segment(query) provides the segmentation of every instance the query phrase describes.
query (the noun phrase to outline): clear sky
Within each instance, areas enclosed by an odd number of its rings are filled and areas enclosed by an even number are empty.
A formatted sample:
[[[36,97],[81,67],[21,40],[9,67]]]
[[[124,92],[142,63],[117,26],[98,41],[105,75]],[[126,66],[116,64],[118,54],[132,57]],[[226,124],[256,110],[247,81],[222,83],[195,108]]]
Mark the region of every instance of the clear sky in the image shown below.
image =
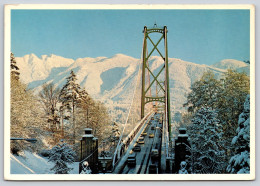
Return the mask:
[[[170,58],[177,58],[201,64],[206,64],[211,65],[223,59],[227,59],[248,60],[250,55],[250,19],[249,10],[12,10],[11,15],[11,49],[14,54],[20,57],[32,53],[36,54],[37,56],[53,54],[75,59],[83,57],[94,57],[103,56],[110,57],[116,54],[120,53],[137,58],[141,57],[143,37],[143,26],[153,27],[155,20],[158,26],[162,26],[166,25],[168,29],[168,54]]]

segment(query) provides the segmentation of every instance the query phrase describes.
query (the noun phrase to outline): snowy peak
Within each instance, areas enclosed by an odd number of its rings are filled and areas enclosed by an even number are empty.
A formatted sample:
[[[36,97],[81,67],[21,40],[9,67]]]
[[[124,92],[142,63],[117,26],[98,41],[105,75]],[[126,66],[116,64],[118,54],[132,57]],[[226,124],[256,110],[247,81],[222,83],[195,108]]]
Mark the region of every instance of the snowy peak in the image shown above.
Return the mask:
[[[225,59],[212,65],[212,67],[214,67],[222,69],[230,69],[235,70],[242,67],[245,67],[250,66],[244,62],[238,60],[230,59]]]
[[[47,78],[48,76],[54,68],[60,68],[67,67],[74,63],[74,59],[69,59],[59,56],[57,56],[53,54],[49,56],[45,55],[42,55],[41,58],[40,58],[34,54],[29,54],[31,55],[26,55],[23,57],[16,57],[16,60],[18,65],[20,69],[21,76],[21,80],[25,83],[29,83],[33,81],[41,80]]]
[[[77,81],[92,97],[103,101],[110,104],[112,106],[117,103],[124,104],[129,101],[128,97],[131,97],[137,74],[141,64],[141,59],[137,59],[120,53],[110,57],[99,57],[93,58],[89,57],[83,58],[79,58],[74,60],[51,54],[50,56],[44,55],[39,58],[34,53],[23,57],[16,57],[17,63],[20,69],[21,76],[20,77],[23,82],[28,84],[29,88],[33,89],[37,91],[41,90],[42,84],[52,82],[57,86],[61,87],[65,84],[66,79],[69,75],[71,70],[73,70],[77,76]],[[249,65],[241,61],[230,59],[223,60],[211,66],[198,64],[181,60],[176,58],[169,58],[169,71],[171,98],[171,104],[174,108],[175,111],[184,109],[182,106],[186,100],[186,96],[189,91],[192,84],[202,76],[204,72],[210,70],[215,74],[217,78],[221,77],[227,68],[246,71],[249,73]],[[152,72],[158,73],[163,68],[164,62],[160,56],[151,56],[149,59],[149,66]],[[165,76],[162,72],[160,76]]]

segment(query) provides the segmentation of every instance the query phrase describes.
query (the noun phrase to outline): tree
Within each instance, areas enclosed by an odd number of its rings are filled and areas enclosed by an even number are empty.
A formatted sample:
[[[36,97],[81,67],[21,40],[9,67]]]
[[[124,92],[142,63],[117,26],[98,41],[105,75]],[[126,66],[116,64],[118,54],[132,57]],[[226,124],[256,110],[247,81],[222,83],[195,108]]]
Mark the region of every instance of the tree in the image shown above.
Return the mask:
[[[245,101],[244,106],[243,112],[239,115],[238,126],[237,131],[236,129],[237,135],[232,139],[232,144],[235,148],[235,152],[236,154],[230,159],[229,164],[227,168],[227,172],[232,173],[250,173],[250,96],[248,95]]]
[[[70,168],[69,169],[68,164],[72,164],[74,162],[76,154],[72,149],[72,148],[65,143],[59,143],[59,144],[53,147],[50,152],[49,161],[54,162],[55,166],[50,169],[56,173],[54,174],[68,174],[71,169],[72,171],[72,168]]]
[[[228,149],[226,153],[228,161],[232,155],[234,151],[230,145],[233,137],[236,133],[236,121],[240,114],[243,110],[243,103],[246,97],[246,95],[250,93],[250,80],[248,76],[244,73],[240,73],[229,69],[223,76],[221,80],[217,80],[212,72],[206,72],[199,81],[197,81],[191,86],[191,91],[188,95],[187,102],[183,105],[188,107],[188,112],[193,113],[200,108],[209,106],[213,109],[215,109],[218,114],[218,120],[222,123],[224,132],[223,136],[226,148]]]
[[[222,126],[219,122],[216,111],[208,107],[203,107],[197,111],[192,121],[193,123],[189,128],[188,132],[190,139],[191,149],[190,147],[191,152],[191,156],[187,160],[191,166],[192,170],[192,173],[223,173],[224,167],[224,162],[223,162],[225,151],[224,151],[222,135],[223,135]]]
[[[60,118],[58,106],[58,99],[60,90],[57,87],[56,89],[53,83],[48,83],[50,84],[44,84],[42,87],[42,89],[39,94],[39,101],[41,102],[47,118],[47,122],[49,123],[48,129],[52,132],[52,137],[54,141],[55,144],[59,141],[61,136],[60,133],[58,133],[60,126],[59,127],[60,122]]]
[[[246,64],[250,64],[250,60],[244,60],[243,62],[248,63]]]
[[[19,70],[18,66],[17,66],[15,58],[13,53],[10,54],[11,68],[11,75],[13,78],[18,80],[19,78],[20,73],[19,73],[18,69]]]
[[[110,140],[111,138],[111,142],[112,142],[114,147],[116,147],[116,143],[117,144],[119,139],[121,135],[121,132],[119,131],[119,127],[117,123],[115,122],[113,122],[111,126],[111,131],[112,129]]]
[[[60,101],[61,100],[63,108],[63,112],[66,114],[64,118],[65,119],[70,120],[68,119],[72,118],[72,122],[71,120],[73,131],[73,142],[75,145],[76,141],[76,130],[75,113],[76,107],[79,102],[80,95],[81,89],[80,90],[80,85],[76,83],[76,81],[77,79],[75,74],[72,70],[70,74],[71,75],[67,78],[67,82],[66,83],[61,90],[59,97]]]
[[[94,101],[89,95],[87,99],[80,99],[80,103],[77,108],[76,113],[76,122],[78,126],[76,128],[77,134],[79,134],[83,131],[84,128],[92,128],[93,130],[93,135],[99,138],[100,141],[110,136],[111,131],[108,129],[111,122],[106,108],[102,103],[98,101]],[[77,138],[82,137],[78,135]]]
[[[42,129],[45,124],[42,120],[44,115],[43,110],[39,109],[40,107],[39,103],[37,99],[30,90],[27,90],[27,86],[20,81],[19,76],[20,73],[18,71],[13,71],[14,69],[17,70],[19,69],[15,62],[14,54],[11,54],[11,58],[10,63],[11,67],[11,98],[10,127],[11,137],[20,138],[31,138],[40,137],[42,134]],[[11,152],[17,152],[25,148],[24,141],[13,141],[11,144]],[[37,146],[39,147],[40,140],[37,140]],[[12,72],[17,72],[13,74]]]
[[[250,92],[250,78],[244,73],[239,73],[235,71],[229,70],[228,70],[224,77],[223,82],[223,90],[220,95],[220,97],[218,101],[217,109],[219,114],[219,118],[224,125],[225,127],[224,129],[225,135],[228,139],[228,143],[230,144],[232,137],[236,134],[236,130],[237,126],[236,122],[239,115],[243,110],[243,104],[246,97]]]
[[[188,95],[187,98],[187,102],[182,106],[186,107],[187,105],[189,113],[190,112],[194,112],[202,107],[207,106],[209,106],[216,109],[218,100],[219,100],[220,94],[223,90],[223,86],[221,86],[221,82],[215,78],[215,75],[210,71],[204,73],[200,80],[193,83],[191,87],[191,91]]]

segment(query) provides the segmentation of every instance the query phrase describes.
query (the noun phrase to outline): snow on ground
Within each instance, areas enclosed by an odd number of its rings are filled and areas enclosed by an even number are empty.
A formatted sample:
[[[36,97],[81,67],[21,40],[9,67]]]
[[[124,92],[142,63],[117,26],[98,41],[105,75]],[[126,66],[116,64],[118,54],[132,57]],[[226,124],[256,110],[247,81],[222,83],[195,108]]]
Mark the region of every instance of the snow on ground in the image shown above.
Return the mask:
[[[42,157],[35,153],[27,152],[29,151],[24,151],[24,154],[19,156],[18,156],[11,154],[10,158],[11,170],[11,174],[54,174],[54,172],[49,170],[55,165],[51,162],[48,162],[48,159],[44,157]],[[78,162],[73,163],[75,164],[70,165],[68,166],[74,169],[72,170],[71,170],[70,174],[78,174]]]

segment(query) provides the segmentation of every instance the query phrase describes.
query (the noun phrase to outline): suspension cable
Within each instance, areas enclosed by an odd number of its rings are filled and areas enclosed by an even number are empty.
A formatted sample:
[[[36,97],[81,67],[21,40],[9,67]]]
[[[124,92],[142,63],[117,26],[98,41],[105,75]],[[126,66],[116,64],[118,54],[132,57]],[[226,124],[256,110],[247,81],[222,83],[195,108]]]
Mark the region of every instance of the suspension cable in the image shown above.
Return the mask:
[[[128,114],[124,124],[124,128],[122,130],[120,137],[118,141],[117,146],[115,150],[112,164],[114,165],[115,164],[115,160],[116,154],[118,151],[118,149],[120,145],[125,129],[127,123],[130,115],[134,100],[137,88],[137,87],[141,72],[141,66],[140,64],[142,63],[139,63],[138,72],[136,79],[135,86],[132,98],[131,105],[130,103]],[[141,60],[142,58],[142,52],[141,54]]]

